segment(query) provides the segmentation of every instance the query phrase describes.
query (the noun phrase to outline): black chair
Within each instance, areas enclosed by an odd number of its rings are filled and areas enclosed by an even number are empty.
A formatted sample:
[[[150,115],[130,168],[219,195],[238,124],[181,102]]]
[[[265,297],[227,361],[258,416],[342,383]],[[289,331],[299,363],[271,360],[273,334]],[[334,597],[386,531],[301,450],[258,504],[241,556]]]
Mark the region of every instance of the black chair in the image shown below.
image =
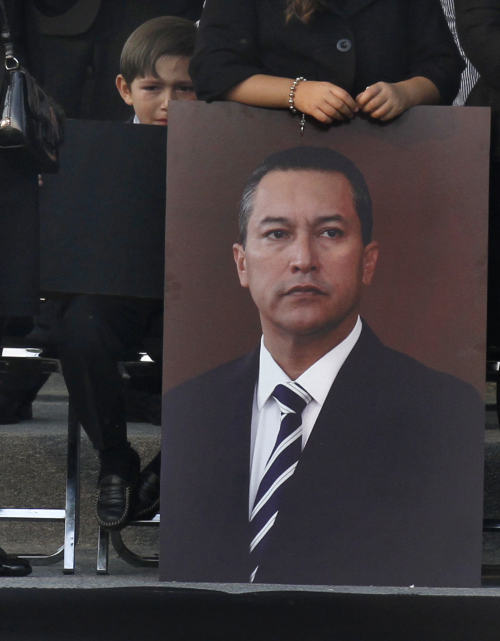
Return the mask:
[[[65,493],[65,508],[46,507],[28,508],[0,508],[0,519],[36,522],[44,521],[53,522],[64,522],[64,538],[62,543],[55,552],[44,554],[34,554],[27,552],[20,555],[36,564],[47,564],[56,562],[63,558],[63,573],[68,574],[73,574],[75,569],[75,550],[78,539],[79,519],[79,506],[80,490],[79,486],[80,468],[80,427],[73,410],[70,402],[68,408],[68,434],[67,441]],[[60,372],[60,364],[58,360],[53,358],[45,358],[39,355],[41,350],[36,349],[27,351],[38,355],[28,357],[18,356],[0,356],[0,367],[2,372],[19,371],[32,372],[34,368],[38,368],[41,373],[49,374],[55,372]]]

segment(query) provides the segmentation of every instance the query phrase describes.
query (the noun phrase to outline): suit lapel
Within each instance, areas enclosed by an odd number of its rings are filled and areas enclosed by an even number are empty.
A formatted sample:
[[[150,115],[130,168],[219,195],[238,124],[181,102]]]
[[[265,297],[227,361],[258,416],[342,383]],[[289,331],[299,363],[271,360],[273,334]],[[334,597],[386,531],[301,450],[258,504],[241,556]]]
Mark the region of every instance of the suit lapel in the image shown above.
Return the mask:
[[[355,431],[356,419],[366,416],[366,396],[369,392],[374,375],[374,365],[377,361],[377,349],[383,346],[366,324],[364,324],[360,337],[339,372],[330,390],[316,422],[306,449],[311,445],[311,449],[317,448],[332,431],[332,419],[334,415],[337,425],[346,423],[346,429],[350,432]],[[358,402],[363,396],[363,403]]]

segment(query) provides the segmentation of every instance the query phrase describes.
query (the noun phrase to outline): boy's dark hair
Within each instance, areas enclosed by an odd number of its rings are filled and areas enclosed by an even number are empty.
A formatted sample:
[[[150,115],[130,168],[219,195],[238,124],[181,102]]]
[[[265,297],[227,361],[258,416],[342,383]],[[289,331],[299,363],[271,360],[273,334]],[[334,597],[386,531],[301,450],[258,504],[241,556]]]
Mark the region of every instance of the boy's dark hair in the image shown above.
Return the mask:
[[[120,71],[128,85],[137,77],[143,77],[150,74],[156,76],[156,63],[160,57],[167,55],[191,57],[193,53],[196,33],[196,25],[191,21],[183,18],[171,16],[161,16],[146,21],[133,31],[126,41],[121,52],[120,65]]]
[[[245,245],[248,223],[253,208],[255,193],[260,182],[265,175],[273,171],[310,170],[341,173],[349,180],[352,190],[354,203],[361,225],[361,230],[364,246],[371,242],[373,222],[371,197],[365,180],[361,172],[353,162],[341,153],[328,148],[320,147],[304,146],[284,150],[270,155],[253,171],[244,188],[240,204],[239,217],[239,239],[241,244]]]

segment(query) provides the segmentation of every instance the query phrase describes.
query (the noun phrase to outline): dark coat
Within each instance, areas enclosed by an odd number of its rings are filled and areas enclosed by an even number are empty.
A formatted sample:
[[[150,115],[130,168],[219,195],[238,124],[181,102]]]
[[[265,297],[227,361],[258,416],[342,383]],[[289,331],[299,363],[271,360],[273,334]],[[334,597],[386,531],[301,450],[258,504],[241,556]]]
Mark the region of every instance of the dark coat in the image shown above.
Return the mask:
[[[357,343],[336,378],[292,478],[288,483],[269,545],[269,555],[259,571],[259,583],[462,586],[480,584],[483,409],[479,397],[470,386],[449,375],[432,370],[405,355],[385,347],[365,325]],[[189,381],[167,395],[164,410],[164,433],[162,497],[161,579],[183,581],[247,582],[249,574],[248,548],[249,542],[248,511],[250,432],[253,393],[258,367],[258,352]]]
[[[500,0],[455,0],[456,24],[460,42],[467,56],[480,74],[480,78],[471,92],[467,101],[467,105],[478,106],[490,106],[492,110],[492,157],[500,163]]]
[[[199,98],[206,100],[221,99],[228,90],[252,75],[260,73],[294,78],[301,75],[310,80],[329,81],[342,87],[354,96],[376,81],[396,82],[418,75],[426,76],[438,86],[443,104],[451,103],[458,90],[463,62],[453,41],[438,0],[351,0],[341,3],[344,9],[336,9],[338,2],[330,0],[326,9],[317,13],[307,26],[295,19],[286,24],[284,14],[286,0],[208,0],[202,15],[196,51],[190,69]]]

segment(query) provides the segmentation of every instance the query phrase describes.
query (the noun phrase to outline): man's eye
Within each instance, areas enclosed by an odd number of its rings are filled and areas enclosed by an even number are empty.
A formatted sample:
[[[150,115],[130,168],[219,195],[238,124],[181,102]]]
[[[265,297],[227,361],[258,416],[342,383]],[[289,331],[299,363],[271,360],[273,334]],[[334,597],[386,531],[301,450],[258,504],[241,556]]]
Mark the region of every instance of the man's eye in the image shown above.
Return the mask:
[[[340,229],[336,228],[325,229],[320,235],[325,236],[329,238],[337,238],[342,236],[344,232]]]
[[[194,88],[195,87],[187,85],[189,86],[180,86],[176,87],[176,90],[180,92],[187,93],[192,93],[194,92]]]
[[[272,230],[268,232],[267,231],[266,236],[267,238],[276,239],[280,239],[285,237],[287,233],[283,230]]]

